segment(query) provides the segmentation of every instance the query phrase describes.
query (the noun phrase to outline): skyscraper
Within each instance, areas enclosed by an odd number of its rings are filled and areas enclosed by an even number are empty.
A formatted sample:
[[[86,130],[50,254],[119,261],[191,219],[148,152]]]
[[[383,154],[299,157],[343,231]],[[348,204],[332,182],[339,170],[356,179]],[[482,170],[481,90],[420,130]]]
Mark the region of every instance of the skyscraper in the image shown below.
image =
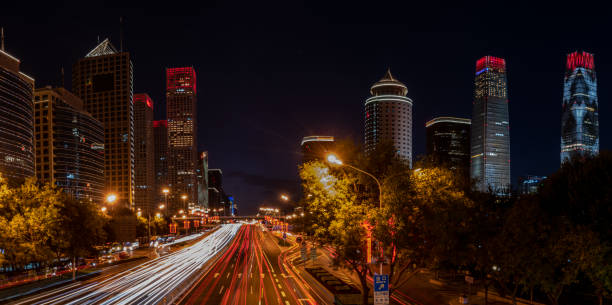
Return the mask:
[[[486,56],[476,61],[475,86],[471,132],[471,178],[475,180],[477,190],[486,191],[490,188],[495,192],[500,193],[509,190],[510,184],[510,135],[506,70],[506,64],[504,59],[491,56]]]
[[[199,160],[198,165],[196,171],[198,182],[198,204],[201,209],[209,208],[208,195],[208,151],[204,151],[199,153]]]
[[[399,157],[407,161],[412,167],[412,108],[413,102],[410,98],[406,97],[408,90],[406,86],[394,78],[388,70],[384,77],[372,86],[370,90],[372,96],[365,100],[365,149],[366,153],[373,151],[381,141],[391,141],[395,148]]]
[[[36,90],[34,95],[35,119],[36,174],[38,181],[57,185],[65,192],[77,199],[89,200],[98,204],[102,203],[104,199],[104,129],[101,123],[84,110],[82,100],[63,88],[44,87]]]
[[[155,167],[155,156],[153,128],[153,101],[146,93],[134,94],[134,121],[135,181],[135,198],[134,200],[136,208],[149,213],[155,209],[156,198],[154,193],[156,176]]]
[[[128,52],[118,52],[107,38],[74,64],[72,71],[72,84],[74,93],[84,101],[85,109],[104,125],[105,149],[105,185],[107,194],[112,193],[117,196],[116,204],[134,209],[134,130],[133,87],[133,66]]]
[[[451,117],[438,117],[431,120],[426,123],[426,148],[427,155],[431,156],[436,162],[439,162],[453,169],[457,169],[466,174],[469,174],[470,160],[470,137],[471,121],[470,119]]]
[[[164,188],[168,187],[168,183],[167,148],[168,144],[167,121],[165,120],[153,121],[154,145],[155,145],[154,151],[155,185],[154,193],[157,199],[157,203],[165,202],[165,196],[163,193]]]
[[[599,151],[599,131],[598,108],[597,81],[594,66],[594,61],[593,54],[585,52],[575,52],[567,55],[566,68],[564,80],[564,87],[562,107],[561,138],[561,161],[562,163],[574,156],[579,156],[596,155]]]
[[[33,98],[34,79],[20,71],[20,61],[4,51],[4,45],[0,49],[0,168],[0,172],[3,178],[20,181],[28,177],[34,176],[34,154],[33,137],[34,133],[33,110]]]
[[[198,162],[197,139],[197,111],[196,88],[196,75],[193,67],[182,67],[180,68],[167,68],[166,73],[167,84],[166,88],[168,133],[168,177],[171,190],[169,198],[170,210],[175,211],[185,208],[194,208],[198,203],[196,168]],[[181,196],[188,196],[183,200]]]
[[[302,155],[302,162],[307,162],[315,160],[323,160],[326,158],[326,154],[333,152],[335,144],[333,136],[307,136],[302,139],[301,145]]]

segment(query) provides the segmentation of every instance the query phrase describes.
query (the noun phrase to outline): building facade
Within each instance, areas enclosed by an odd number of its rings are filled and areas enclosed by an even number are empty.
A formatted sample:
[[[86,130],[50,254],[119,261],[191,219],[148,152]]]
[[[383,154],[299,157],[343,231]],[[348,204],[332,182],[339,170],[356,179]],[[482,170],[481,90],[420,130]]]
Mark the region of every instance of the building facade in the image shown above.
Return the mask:
[[[99,204],[104,201],[104,126],[90,114],[84,111],[82,100],[63,88],[46,87],[34,90],[36,166],[36,175],[39,182],[50,183],[59,187],[65,192],[80,200],[87,200]]]
[[[34,165],[34,146],[33,142],[34,132],[33,96],[34,80],[20,71],[20,61],[4,51],[3,46],[0,50],[0,113],[2,118],[0,122],[0,172],[3,178],[13,181],[21,181],[28,177],[34,176],[35,172]]]
[[[431,120],[426,123],[426,153],[436,162],[447,166],[452,169],[460,170],[465,173],[469,173],[470,163],[470,139],[471,121],[470,119],[451,117],[438,117]]]
[[[208,169],[208,178],[209,200],[209,209],[214,210],[212,211],[218,210],[223,208],[224,201],[223,198],[224,194],[222,182],[222,178],[223,174],[221,169]]]
[[[333,136],[305,136],[301,142],[302,162],[307,162],[317,160],[325,160],[327,154],[334,152],[335,143]]]
[[[196,87],[196,75],[193,67],[183,67],[179,68],[167,68],[166,73],[166,90],[168,133],[168,180],[171,191],[169,198],[170,211],[180,210],[186,204],[188,208],[195,208],[197,204],[197,179],[195,170],[198,162],[197,139],[197,110]],[[181,199],[186,195],[187,199]]]
[[[153,129],[153,101],[146,93],[134,94],[134,129],[135,183],[135,195],[134,200],[136,209],[143,211],[152,213],[155,209],[156,202],[155,193],[156,180],[155,163],[155,153]]]
[[[158,204],[165,203],[166,196],[163,192],[164,188],[168,188],[168,177],[167,154],[168,139],[167,126],[167,120],[157,120],[153,122],[154,146],[154,158],[155,180],[155,186],[154,193]]]
[[[105,193],[116,195],[117,199],[114,205],[128,207],[134,210],[134,120],[133,97],[133,66],[128,52],[119,52],[111,45],[110,40],[106,39],[73,65],[72,74],[72,85],[74,93],[83,100],[86,111],[90,113],[104,125],[105,149]]]
[[[413,101],[406,96],[408,91],[406,86],[394,78],[388,70],[384,77],[372,86],[370,90],[372,96],[365,100],[365,149],[366,153],[373,152],[377,145],[383,141],[389,141],[393,143],[399,157],[407,162],[412,166],[412,111]]]
[[[529,175],[527,176],[523,176],[519,177],[518,182],[518,190],[520,195],[530,194],[534,194],[538,192],[543,182],[547,177],[545,176],[537,176]]]
[[[209,208],[208,195],[208,151],[204,151],[199,153],[199,160],[198,165],[196,170],[198,185],[198,204],[201,209],[205,210]]]
[[[497,193],[507,192],[510,187],[510,133],[506,71],[506,63],[504,59],[491,56],[486,56],[476,61],[475,86],[471,131],[471,165],[470,176],[475,181],[477,190],[485,192],[490,189]]]
[[[599,129],[598,108],[597,81],[594,66],[594,55],[586,52],[575,52],[567,55],[562,108],[561,135],[561,164],[575,156],[583,157],[581,156],[597,155],[599,151]]]

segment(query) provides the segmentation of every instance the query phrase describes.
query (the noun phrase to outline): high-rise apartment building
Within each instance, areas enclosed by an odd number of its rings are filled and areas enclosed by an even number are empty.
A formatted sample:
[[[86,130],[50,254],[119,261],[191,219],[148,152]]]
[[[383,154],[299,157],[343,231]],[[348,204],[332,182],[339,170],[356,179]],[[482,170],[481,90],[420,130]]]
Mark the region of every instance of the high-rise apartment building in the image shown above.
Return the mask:
[[[470,176],[475,181],[477,190],[486,191],[490,189],[497,193],[507,192],[510,187],[510,135],[506,70],[506,64],[505,59],[491,56],[486,56],[476,61],[475,86],[471,131],[471,167]]]
[[[133,92],[133,66],[128,52],[119,52],[111,45],[110,40],[106,39],[74,64],[72,71],[72,84],[74,93],[83,100],[86,111],[90,113],[104,125],[105,149],[105,185],[107,194],[114,194],[118,197],[114,204],[134,209],[134,125]]]
[[[34,149],[33,138],[34,134],[33,117],[33,99],[34,79],[20,71],[20,60],[5,52],[3,44],[0,50],[0,113],[1,117],[0,124],[0,173],[4,179],[19,181],[34,175]]]
[[[36,167],[36,175],[39,182],[57,185],[65,192],[80,200],[87,200],[100,204],[104,201],[104,130],[103,125],[84,109],[82,100],[63,88],[46,87],[34,90]]]
[[[597,155],[599,151],[599,129],[598,108],[597,81],[594,66],[594,55],[586,52],[575,52],[567,55],[562,108],[561,137],[561,161],[562,163],[575,156],[580,156]]]
[[[335,144],[333,136],[307,136],[302,139],[301,144],[302,158],[302,162],[307,162],[315,160],[325,160],[327,154],[334,151]]]
[[[389,141],[393,143],[399,157],[407,162],[412,166],[412,109],[413,101],[406,96],[408,91],[407,87],[402,83],[394,78],[388,70],[384,77],[372,86],[370,90],[372,96],[365,100],[365,149],[366,153],[373,151],[380,142],[385,141]]]
[[[468,175],[470,166],[470,137],[471,121],[470,119],[451,117],[438,117],[431,120],[426,123],[426,149],[427,155],[431,157],[434,161],[447,166],[452,169],[457,169]]]
[[[155,209],[155,205],[157,201],[155,195],[155,183],[156,179],[155,164],[155,153],[153,127],[153,101],[146,93],[134,94],[134,135],[135,167],[135,195],[134,200],[136,209],[141,209],[141,211],[147,211],[151,212]]]
[[[163,192],[164,188],[168,188],[168,177],[167,154],[168,141],[167,124],[167,120],[157,120],[153,122],[154,146],[154,153],[155,185],[154,193],[156,196],[157,203],[165,202],[165,195]]]
[[[169,198],[170,210],[175,211],[186,208],[195,208],[198,202],[196,168],[198,162],[197,139],[197,110],[196,87],[196,75],[193,67],[183,67],[179,68],[167,68],[166,73],[166,90],[168,133],[168,178],[171,191]],[[186,199],[181,199],[186,195]]]

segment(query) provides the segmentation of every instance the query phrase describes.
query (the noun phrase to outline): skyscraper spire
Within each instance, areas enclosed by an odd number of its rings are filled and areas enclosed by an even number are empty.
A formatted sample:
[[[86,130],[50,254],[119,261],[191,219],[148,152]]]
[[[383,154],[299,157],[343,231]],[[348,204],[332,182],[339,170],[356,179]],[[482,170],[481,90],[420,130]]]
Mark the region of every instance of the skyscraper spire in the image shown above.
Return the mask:
[[[1,41],[0,50],[4,51],[5,50],[4,39],[4,28],[2,27],[1,26],[0,31]]]

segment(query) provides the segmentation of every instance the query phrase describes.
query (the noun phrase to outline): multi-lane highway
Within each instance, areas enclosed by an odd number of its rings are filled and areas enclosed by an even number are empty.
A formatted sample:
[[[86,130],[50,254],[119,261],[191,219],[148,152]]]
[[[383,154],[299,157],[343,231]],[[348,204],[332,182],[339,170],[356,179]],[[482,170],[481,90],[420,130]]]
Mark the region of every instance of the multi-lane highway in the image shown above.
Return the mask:
[[[230,243],[239,231],[244,232],[240,224],[227,224],[217,230],[193,245],[110,276],[77,283],[20,300],[18,304],[152,304],[167,303],[172,301],[188,288],[192,278],[196,279],[202,266]]]
[[[278,244],[278,239],[262,229],[259,225],[248,225],[242,227],[228,249],[217,262],[182,299],[181,304],[238,304],[295,305],[316,304],[309,294],[308,288],[300,281],[290,269],[285,267],[282,260],[282,252]]]

